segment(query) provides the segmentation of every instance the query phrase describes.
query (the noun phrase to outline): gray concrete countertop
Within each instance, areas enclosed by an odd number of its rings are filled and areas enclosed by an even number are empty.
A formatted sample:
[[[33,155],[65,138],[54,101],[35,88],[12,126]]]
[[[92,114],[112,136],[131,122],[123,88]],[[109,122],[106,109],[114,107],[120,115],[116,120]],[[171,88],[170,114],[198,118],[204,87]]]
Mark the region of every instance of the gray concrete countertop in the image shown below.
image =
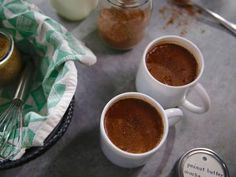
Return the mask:
[[[230,33],[211,19],[202,15],[198,16],[180,16],[175,23],[165,26],[171,14],[167,7],[163,15],[158,10],[164,6],[169,7],[165,0],[154,0],[152,18],[145,37],[134,49],[126,52],[117,52],[112,50],[104,45],[98,35],[96,29],[96,12],[92,13],[89,17],[80,22],[68,22],[58,17],[55,13],[47,0],[36,0],[35,4],[39,6],[45,14],[53,18],[61,23],[79,39],[83,41],[98,56],[98,61],[94,66],[88,67],[76,63],[78,71],[78,86],[76,94],[76,105],[73,119],[68,130],[61,140],[48,151],[38,158],[22,166],[12,169],[0,172],[0,177],[23,177],[27,176],[34,177],[158,177],[176,176],[172,173],[175,163],[182,154],[188,150],[198,147],[206,147],[216,151],[220,155],[227,165],[232,177],[236,176],[236,137],[236,68],[236,37]],[[111,98],[120,93],[128,91],[135,91],[135,75],[144,49],[151,40],[164,35],[173,34],[179,35],[180,33],[195,43],[201,50],[205,59],[205,70],[201,82],[208,92],[210,96],[212,104],[209,112],[201,115],[197,115],[184,110],[185,116],[183,121],[179,122],[176,126],[171,128],[166,142],[155,156],[143,167],[135,169],[125,169],[114,166],[108,161],[102,153],[99,146],[99,123],[100,115],[104,106]],[[221,14],[229,20],[236,23],[236,1],[232,0],[199,0],[199,2]],[[180,22],[184,18],[188,19],[184,27],[178,27],[178,19]],[[197,101],[193,92],[192,97],[192,101]]]

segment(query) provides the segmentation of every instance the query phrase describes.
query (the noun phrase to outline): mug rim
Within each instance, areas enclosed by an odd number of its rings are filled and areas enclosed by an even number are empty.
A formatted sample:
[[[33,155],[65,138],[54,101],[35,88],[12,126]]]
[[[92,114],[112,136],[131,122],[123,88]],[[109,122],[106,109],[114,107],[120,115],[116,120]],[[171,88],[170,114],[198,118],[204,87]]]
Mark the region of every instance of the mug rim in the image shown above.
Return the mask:
[[[101,136],[103,136],[104,137],[106,142],[117,152],[121,155],[124,155],[130,157],[144,157],[154,153],[163,145],[166,140],[168,133],[169,129],[169,125],[167,116],[164,109],[163,108],[158,102],[149,96],[145,94],[137,92],[125,92],[114,97],[107,103],[103,109],[100,120],[100,128]],[[123,100],[128,98],[132,98],[139,99],[146,102],[148,104],[149,104],[155,108],[161,116],[163,122],[164,130],[162,138],[160,142],[151,149],[145,152],[141,153],[134,153],[122,150],[111,141],[106,132],[105,127],[104,120],[105,122],[105,115],[109,108],[115,103],[120,100]],[[149,101],[151,102],[147,102],[147,100]]]
[[[204,70],[204,61],[202,53],[198,47],[191,41],[186,38],[180,36],[174,35],[165,35],[152,40],[147,46],[143,54],[142,61],[144,65],[144,67],[150,78],[152,78],[153,81],[157,83],[168,88],[173,88],[177,89],[186,88],[196,84],[202,75]],[[154,77],[149,71],[146,64],[146,57],[147,53],[151,47],[155,44],[156,44],[165,39],[168,41],[165,43],[175,44],[180,46],[184,48],[190,52],[194,57],[198,64],[198,66],[201,66],[201,68],[200,68],[197,76],[194,80],[187,84],[178,86],[174,86],[166,84],[163,83],[155,78]],[[177,43],[177,44],[173,42],[173,38],[174,39],[178,41],[181,41],[191,46],[199,56],[197,59],[193,53],[193,52],[188,49],[180,44]]]

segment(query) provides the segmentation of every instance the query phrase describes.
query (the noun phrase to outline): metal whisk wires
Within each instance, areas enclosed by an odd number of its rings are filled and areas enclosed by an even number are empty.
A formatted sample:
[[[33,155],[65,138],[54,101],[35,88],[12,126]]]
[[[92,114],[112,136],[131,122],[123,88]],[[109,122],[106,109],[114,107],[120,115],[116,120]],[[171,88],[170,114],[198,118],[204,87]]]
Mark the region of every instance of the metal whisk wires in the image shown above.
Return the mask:
[[[0,160],[11,159],[13,158],[20,152],[22,143],[23,124],[22,113],[22,108],[23,104],[22,100],[18,99],[14,99],[8,109],[0,115],[0,143],[1,141],[0,148]]]
[[[28,90],[29,81],[31,76],[33,72],[33,65],[31,61],[28,61],[27,65],[26,65],[19,81],[19,83],[14,96],[13,100],[8,109],[0,115],[0,160],[13,160],[18,154],[21,151],[22,147],[23,124],[23,116],[22,114],[25,97]]]

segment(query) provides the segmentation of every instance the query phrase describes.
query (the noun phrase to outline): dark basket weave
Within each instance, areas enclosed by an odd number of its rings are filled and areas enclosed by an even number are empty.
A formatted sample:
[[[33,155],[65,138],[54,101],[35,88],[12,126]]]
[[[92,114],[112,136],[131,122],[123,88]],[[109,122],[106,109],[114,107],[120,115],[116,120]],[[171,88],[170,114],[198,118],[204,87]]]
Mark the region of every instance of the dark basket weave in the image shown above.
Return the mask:
[[[44,146],[38,147],[34,147],[27,150],[26,151],[25,153],[20,159],[12,161],[8,160],[7,160],[0,162],[0,170],[12,168],[19,166],[32,160],[43,154],[45,152],[51,147],[63,136],[67,129],[72,119],[74,106],[74,98],[73,98],[65,114],[62,119],[58,125],[48,137],[45,141]]]

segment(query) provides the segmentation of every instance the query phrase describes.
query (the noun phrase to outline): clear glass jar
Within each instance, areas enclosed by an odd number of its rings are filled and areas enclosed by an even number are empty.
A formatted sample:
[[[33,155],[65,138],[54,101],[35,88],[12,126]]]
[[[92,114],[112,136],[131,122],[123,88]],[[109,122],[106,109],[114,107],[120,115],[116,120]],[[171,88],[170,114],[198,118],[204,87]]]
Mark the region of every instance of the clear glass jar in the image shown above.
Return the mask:
[[[15,81],[19,75],[23,67],[23,62],[20,53],[15,46],[14,41],[11,35],[6,32],[5,31],[0,29],[0,87],[8,85]]]
[[[130,49],[142,40],[145,34],[145,30],[148,24],[151,15],[152,5],[152,0],[101,0],[99,4],[98,30],[101,37],[110,47],[123,50]]]

